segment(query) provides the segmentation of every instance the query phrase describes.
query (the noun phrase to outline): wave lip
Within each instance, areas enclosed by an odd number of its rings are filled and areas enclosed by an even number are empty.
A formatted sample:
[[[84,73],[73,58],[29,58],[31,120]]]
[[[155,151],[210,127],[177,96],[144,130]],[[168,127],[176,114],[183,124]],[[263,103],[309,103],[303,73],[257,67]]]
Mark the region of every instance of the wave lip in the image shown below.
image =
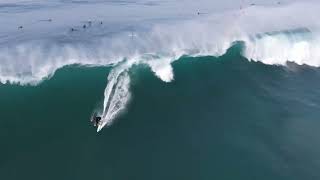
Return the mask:
[[[296,29],[270,32],[256,35],[253,39],[252,37],[245,43],[246,47],[245,49],[244,56],[252,60],[257,61],[261,61],[267,64],[272,64],[285,65],[289,61],[295,62],[295,63],[300,65],[304,64],[314,66],[319,66],[320,64],[319,57],[320,59],[320,52],[319,54],[320,47],[318,44],[318,39],[317,35],[310,30],[306,28],[300,28]]]

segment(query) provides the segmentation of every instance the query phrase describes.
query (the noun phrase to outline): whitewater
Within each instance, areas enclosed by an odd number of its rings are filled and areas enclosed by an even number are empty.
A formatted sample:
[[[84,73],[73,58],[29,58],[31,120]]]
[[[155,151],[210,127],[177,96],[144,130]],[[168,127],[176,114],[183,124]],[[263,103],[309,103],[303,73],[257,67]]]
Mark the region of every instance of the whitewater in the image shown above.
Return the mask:
[[[96,110],[102,117],[102,122],[98,127],[97,131],[108,125],[112,124],[113,120],[124,111],[131,98],[130,89],[130,78],[129,71],[132,66],[142,64],[149,66],[156,76],[163,81],[168,83],[174,80],[174,70],[170,64],[183,56],[221,56],[236,43],[243,43],[243,49],[242,54],[246,59],[272,65],[284,65],[288,62],[293,62],[299,65],[306,65],[318,67],[320,63],[320,26],[318,22],[320,3],[316,1],[275,1],[271,2],[255,1],[255,5],[251,5],[251,1],[228,1],[221,3],[203,0],[202,6],[188,0],[176,2],[146,1],[123,1],[119,3],[102,1],[55,1],[51,2],[39,1],[18,1],[10,3],[0,3],[0,23],[2,28],[0,32],[0,82],[4,84],[9,83],[23,85],[36,85],[53,76],[57,69],[70,65],[76,64],[87,67],[96,66],[108,66],[113,67],[107,78],[107,83],[104,94],[103,105]],[[159,6],[163,11],[155,11]]]

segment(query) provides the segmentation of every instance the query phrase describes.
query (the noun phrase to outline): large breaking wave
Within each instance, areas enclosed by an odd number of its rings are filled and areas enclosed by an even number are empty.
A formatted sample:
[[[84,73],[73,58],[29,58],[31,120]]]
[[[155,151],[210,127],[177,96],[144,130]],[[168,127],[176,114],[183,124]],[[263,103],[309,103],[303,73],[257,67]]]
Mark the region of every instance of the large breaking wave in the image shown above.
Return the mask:
[[[18,36],[8,37],[2,37],[0,51],[0,83],[17,83],[23,85],[28,84],[35,85],[54,74],[57,69],[70,64],[79,64],[85,66],[114,66],[108,77],[108,82],[104,94],[104,102],[101,108],[102,122],[98,128],[98,132],[106,125],[111,124],[115,117],[124,110],[130,99],[130,77],[128,73],[133,64],[147,64],[158,78],[167,83],[175,79],[171,63],[183,55],[194,56],[202,56],[206,55],[215,56],[223,55],[235,42],[243,42],[245,46],[242,53],[249,60],[260,61],[267,64],[285,65],[288,61],[313,66],[320,66],[319,26],[314,19],[320,15],[318,11],[320,3],[295,3],[295,4],[277,7],[250,6],[246,8],[196,17],[190,20],[157,23],[150,25],[137,25],[133,28],[124,26],[118,33],[107,30],[105,26],[94,21],[92,28],[85,31],[67,32],[46,37],[42,35],[37,38],[28,38],[28,31]]]

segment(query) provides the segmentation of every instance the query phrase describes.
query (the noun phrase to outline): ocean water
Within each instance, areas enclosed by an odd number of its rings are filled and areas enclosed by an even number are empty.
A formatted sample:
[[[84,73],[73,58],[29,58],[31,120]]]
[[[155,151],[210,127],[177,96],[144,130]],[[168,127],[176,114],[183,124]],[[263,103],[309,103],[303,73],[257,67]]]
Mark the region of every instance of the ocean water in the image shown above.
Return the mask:
[[[204,179],[277,179],[282,180],[319,179],[320,160],[319,156],[320,98],[318,78],[320,78],[319,25],[316,20],[319,14],[320,4],[316,1],[291,1],[269,2],[255,1],[256,5],[252,6],[247,1],[231,2],[208,1],[204,0],[197,3],[188,0],[167,2],[160,1],[44,1],[0,1],[0,22],[6,26],[0,32],[0,179],[149,179]],[[92,126],[90,122],[93,113],[97,113],[103,118],[98,128]]]

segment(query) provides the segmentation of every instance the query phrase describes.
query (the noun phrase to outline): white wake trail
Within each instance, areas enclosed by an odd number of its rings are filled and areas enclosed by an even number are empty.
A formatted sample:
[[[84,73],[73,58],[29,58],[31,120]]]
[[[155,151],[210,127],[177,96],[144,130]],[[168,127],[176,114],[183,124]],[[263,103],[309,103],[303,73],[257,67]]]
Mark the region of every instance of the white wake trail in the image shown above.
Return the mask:
[[[115,69],[110,72],[110,73],[108,77],[108,83],[106,88],[105,89],[104,96],[103,111],[101,116],[102,118],[97,130],[98,133],[104,126],[109,125],[110,125],[115,118],[122,112],[123,112],[130,99],[131,95],[129,90],[130,88],[130,78],[128,73],[126,69]]]

